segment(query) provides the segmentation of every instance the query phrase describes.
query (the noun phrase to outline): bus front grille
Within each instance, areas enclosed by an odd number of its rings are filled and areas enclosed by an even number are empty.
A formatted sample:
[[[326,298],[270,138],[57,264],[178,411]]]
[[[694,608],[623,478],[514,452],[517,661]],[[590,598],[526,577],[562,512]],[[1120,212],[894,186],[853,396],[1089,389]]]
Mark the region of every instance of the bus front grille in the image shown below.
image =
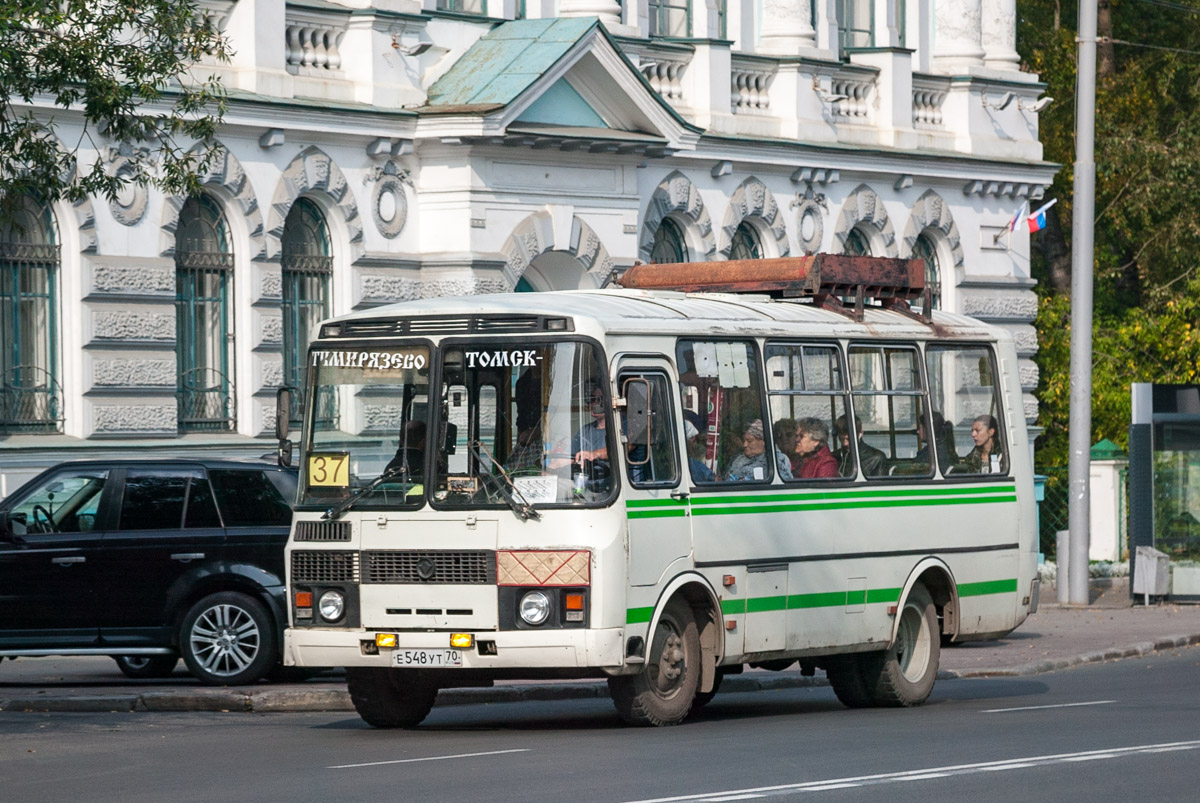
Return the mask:
[[[495,555],[493,551],[367,551],[362,554],[362,575],[364,584],[496,584]]]
[[[296,551],[292,552],[291,571],[291,579],[293,583],[357,583],[359,579],[359,570],[356,552],[352,551]]]
[[[351,538],[351,526],[349,521],[301,521],[296,524],[294,541],[323,542],[349,542]]]

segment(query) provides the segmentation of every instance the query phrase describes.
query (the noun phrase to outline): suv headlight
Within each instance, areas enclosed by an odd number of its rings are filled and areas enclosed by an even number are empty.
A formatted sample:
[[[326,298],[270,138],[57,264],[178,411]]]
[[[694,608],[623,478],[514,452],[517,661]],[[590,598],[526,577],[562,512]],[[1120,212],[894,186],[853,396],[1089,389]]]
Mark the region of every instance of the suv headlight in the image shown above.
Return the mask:
[[[550,612],[550,601],[546,593],[539,591],[529,591],[521,598],[519,606],[519,613],[522,620],[530,625],[539,626],[546,621]]]
[[[331,590],[323,593],[319,598],[318,607],[321,617],[330,622],[339,620],[343,615],[345,611],[345,600],[344,595],[339,591]]]

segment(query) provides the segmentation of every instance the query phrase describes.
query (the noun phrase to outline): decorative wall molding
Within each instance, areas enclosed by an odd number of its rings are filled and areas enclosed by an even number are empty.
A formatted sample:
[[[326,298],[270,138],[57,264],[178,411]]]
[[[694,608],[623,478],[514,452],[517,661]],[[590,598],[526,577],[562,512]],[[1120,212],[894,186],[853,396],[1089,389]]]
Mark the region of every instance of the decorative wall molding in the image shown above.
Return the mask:
[[[939,233],[939,238],[944,240],[953,255],[951,267],[955,269],[956,279],[963,268],[964,257],[960,236],[949,206],[937,192],[928,189],[913,205],[906,225],[903,240],[905,256],[910,257],[919,236],[928,229],[936,229]]]
[[[876,192],[865,184],[860,184],[844,201],[834,233],[839,252],[844,250],[845,241],[850,231],[860,224],[872,232],[872,246],[882,245],[883,253],[875,255],[894,258],[898,256],[898,247],[895,237],[893,227],[883,202]]]
[[[269,226],[266,233],[267,258],[275,259],[280,254],[282,237],[287,216],[297,199],[304,195],[318,194],[328,200],[334,208],[338,209],[348,230],[352,263],[362,256],[365,250],[360,214],[354,196],[342,171],[332,159],[318,147],[312,146],[297,155],[283,172],[276,186],[269,215]]]
[[[400,166],[393,158],[382,165],[375,166],[364,179],[364,183],[369,184],[373,182],[375,186],[371,198],[371,212],[377,230],[387,239],[393,239],[401,233],[407,221],[408,207],[407,195],[405,187],[413,188],[410,172]]]
[[[638,254],[641,261],[650,262],[655,236],[663,218],[673,215],[685,224],[689,250],[699,242],[701,253],[692,255],[692,259],[711,260],[715,257],[716,249],[711,220],[699,192],[688,178],[676,170],[663,179],[653,192],[646,211],[639,240]]]
[[[720,254],[727,259],[731,250],[733,237],[742,220],[751,219],[759,220],[773,237],[773,244],[764,243],[764,257],[775,257],[788,256],[790,251],[785,220],[771,191],[757,177],[749,177],[742,182],[732,194],[724,221]]]
[[[201,176],[201,185],[208,187],[214,187],[237,208],[249,231],[249,238],[251,247],[249,257],[256,260],[266,258],[266,249],[261,210],[245,172],[237,158],[219,142],[214,145],[219,150],[208,172]],[[165,200],[162,221],[160,228],[160,256],[173,257],[175,248],[175,235],[178,225],[180,212],[187,199],[182,196],[168,196]],[[198,143],[192,150],[197,151],[204,147]]]

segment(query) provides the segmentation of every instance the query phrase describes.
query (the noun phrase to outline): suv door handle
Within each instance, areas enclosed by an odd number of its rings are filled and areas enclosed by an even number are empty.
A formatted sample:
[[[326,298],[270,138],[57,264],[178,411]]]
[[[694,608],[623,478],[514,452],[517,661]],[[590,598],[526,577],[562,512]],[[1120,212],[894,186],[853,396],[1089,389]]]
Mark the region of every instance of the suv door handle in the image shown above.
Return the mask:
[[[195,560],[204,559],[205,557],[205,553],[175,553],[170,555],[170,558],[185,563]]]
[[[80,556],[74,556],[70,557],[62,557],[52,558],[52,563],[59,565],[66,565],[79,564],[85,562],[87,558]]]

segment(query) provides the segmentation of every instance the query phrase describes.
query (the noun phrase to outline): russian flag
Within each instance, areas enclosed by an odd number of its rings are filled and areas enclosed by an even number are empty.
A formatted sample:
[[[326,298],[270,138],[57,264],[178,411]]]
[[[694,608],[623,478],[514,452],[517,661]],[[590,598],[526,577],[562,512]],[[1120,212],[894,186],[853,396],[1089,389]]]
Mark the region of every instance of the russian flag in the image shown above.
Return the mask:
[[[1027,203],[1023,201],[1010,220],[1007,227],[1009,232],[1013,232],[1019,224],[1027,209]]]
[[[1046,212],[1057,203],[1057,199],[1053,199],[1029,215],[1027,220],[1030,233],[1040,231],[1046,227]]]

